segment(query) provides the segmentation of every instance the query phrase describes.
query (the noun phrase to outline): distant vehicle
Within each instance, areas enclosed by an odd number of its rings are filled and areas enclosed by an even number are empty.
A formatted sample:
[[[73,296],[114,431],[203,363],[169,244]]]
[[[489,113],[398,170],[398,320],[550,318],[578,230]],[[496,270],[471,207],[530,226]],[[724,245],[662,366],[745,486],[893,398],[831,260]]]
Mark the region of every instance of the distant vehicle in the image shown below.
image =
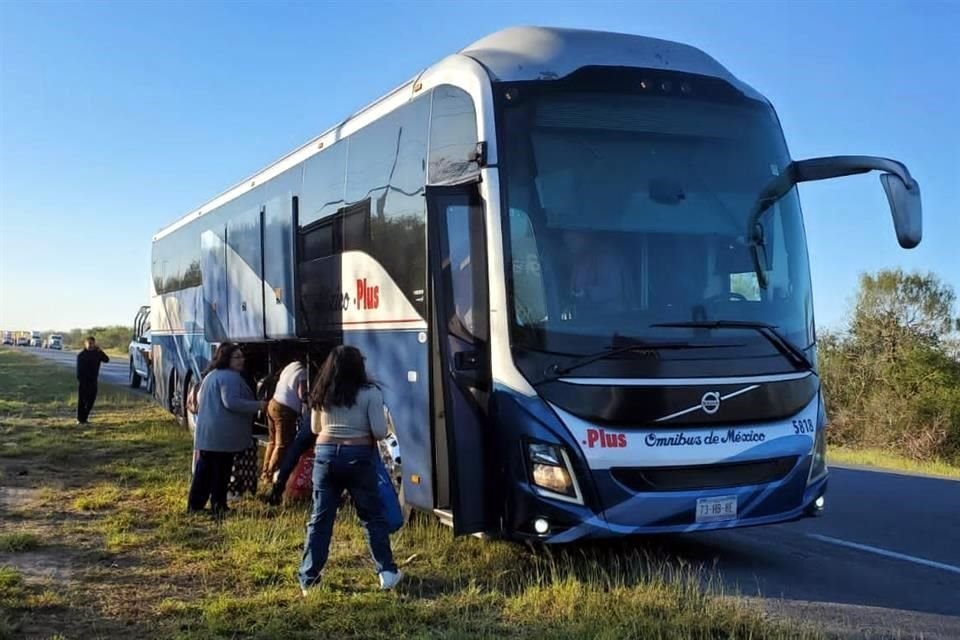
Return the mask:
[[[30,333],[29,346],[34,347],[40,348],[43,343],[43,339],[41,333],[38,331],[34,331]]]
[[[129,349],[129,382],[131,388],[140,388],[141,382],[146,381],[147,390],[152,393],[154,378],[152,374],[152,351],[150,321],[150,313],[151,309],[149,305],[141,306],[134,320],[134,330]]]
[[[16,346],[29,346],[30,342],[30,334],[26,333],[21,333],[17,335],[16,342]]]
[[[6,346],[14,346],[15,343],[13,333],[9,331],[5,331],[3,335],[2,344]]]
[[[63,346],[63,340],[61,335],[57,334],[51,334],[47,340],[46,347],[49,349],[62,350]]]

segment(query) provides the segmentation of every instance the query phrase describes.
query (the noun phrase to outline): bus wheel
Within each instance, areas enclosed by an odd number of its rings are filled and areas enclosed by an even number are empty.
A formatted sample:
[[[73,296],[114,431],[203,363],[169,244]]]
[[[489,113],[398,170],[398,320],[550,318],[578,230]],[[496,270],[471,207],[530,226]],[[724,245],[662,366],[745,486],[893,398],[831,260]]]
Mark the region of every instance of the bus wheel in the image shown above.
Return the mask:
[[[129,386],[135,389],[139,388],[141,384],[141,378],[134,368],[133,361],[131,357],[129,365]]]

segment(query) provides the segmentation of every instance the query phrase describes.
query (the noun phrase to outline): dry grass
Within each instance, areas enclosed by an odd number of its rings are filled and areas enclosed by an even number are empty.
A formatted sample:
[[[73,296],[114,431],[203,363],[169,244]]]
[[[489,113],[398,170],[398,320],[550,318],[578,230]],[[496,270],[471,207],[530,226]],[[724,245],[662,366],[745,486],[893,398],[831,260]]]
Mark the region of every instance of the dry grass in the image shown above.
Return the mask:
[[[960,478],[960,467],[944,461],[921,461],[875,449],[854,449],[838,447],[828,447],[828,462],[833,463],[873,467],[879,469],[937,476],[948,478]]]
[[[0,350],[0,441],[9,445],[0,450],[0,486],[38,488],[27,503],[0,516],[0,540],[25,569],[0,568],[0,639],[17,632],[31,637],[104,638],[499,638],[817,638],[816,632],[769,621],[739,600],[724,597],[706,574],[649,554],[631,542],[534,552],[515,544],[452,537],[449,530],[430,520],[416,519],[392,538],[397,559],[414,558],[403,568],[409,577],[395,593],[378,592],[359,523],[349,510],[337,521],[330,561],[320,589],[301,599],[294,575],[303,543],[306,505],[271,508],[251,497],[234,503],[235,512],[223,522],[185,514],[190,441],[180,427],[146,398],[104,385],[93,416],[97,426],[86,429],[72,426],[70,403],[74,392],[69,373],[21,354]]]

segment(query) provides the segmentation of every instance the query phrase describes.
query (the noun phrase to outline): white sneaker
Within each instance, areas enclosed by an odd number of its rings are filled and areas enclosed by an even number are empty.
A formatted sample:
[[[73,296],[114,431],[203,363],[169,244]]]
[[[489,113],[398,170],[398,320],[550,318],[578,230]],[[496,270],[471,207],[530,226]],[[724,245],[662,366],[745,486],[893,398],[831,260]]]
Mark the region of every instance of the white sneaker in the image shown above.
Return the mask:
[[[382,590],[391,590],[400,582],[403,576],[402,572],[398,570],[397,572],[384,571],[379,574],[380,586]]]

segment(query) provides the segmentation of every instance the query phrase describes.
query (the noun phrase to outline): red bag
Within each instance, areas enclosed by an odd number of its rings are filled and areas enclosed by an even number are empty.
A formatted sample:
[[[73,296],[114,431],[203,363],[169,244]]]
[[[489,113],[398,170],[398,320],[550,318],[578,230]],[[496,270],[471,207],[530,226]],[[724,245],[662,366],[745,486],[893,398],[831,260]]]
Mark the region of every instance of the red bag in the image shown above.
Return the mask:
[[[293,472],[290,476],[286,484],[284,496],[288,500],[295,500],[312,499],[312,477],[315,455],[312,449],[304,453],[300,458]]]

